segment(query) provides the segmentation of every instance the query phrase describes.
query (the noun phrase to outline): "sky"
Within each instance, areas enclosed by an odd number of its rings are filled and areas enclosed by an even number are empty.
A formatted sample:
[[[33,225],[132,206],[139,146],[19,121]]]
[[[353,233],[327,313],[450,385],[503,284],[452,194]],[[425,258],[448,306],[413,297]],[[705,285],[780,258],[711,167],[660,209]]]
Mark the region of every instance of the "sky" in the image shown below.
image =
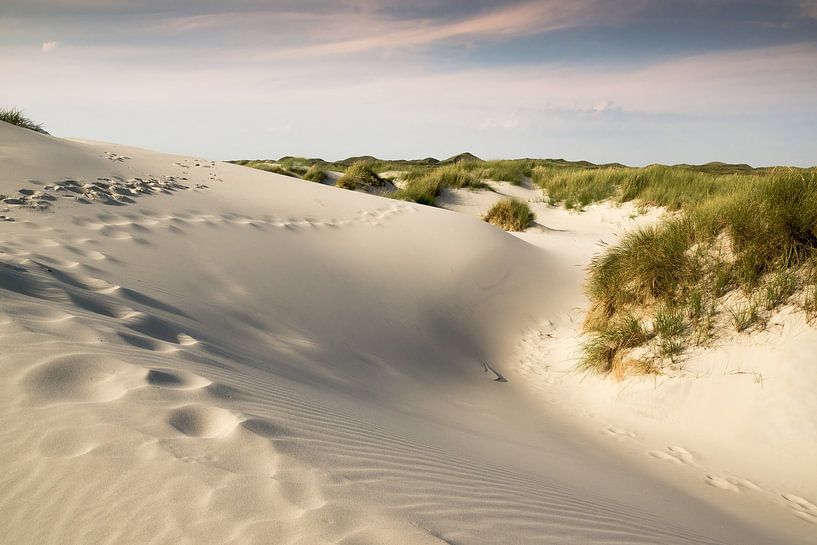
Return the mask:
[[[0,0],[0,107],[18,106],[56,135],[114,142],[214,159],[269,158],[291,155],[336,159],[362,154],[388,158],[447,157],[467,150],[485,159],[531,157],[642,164],[721,161],[766,165],[817,166],[817,0],[337,0],[176,0]]]

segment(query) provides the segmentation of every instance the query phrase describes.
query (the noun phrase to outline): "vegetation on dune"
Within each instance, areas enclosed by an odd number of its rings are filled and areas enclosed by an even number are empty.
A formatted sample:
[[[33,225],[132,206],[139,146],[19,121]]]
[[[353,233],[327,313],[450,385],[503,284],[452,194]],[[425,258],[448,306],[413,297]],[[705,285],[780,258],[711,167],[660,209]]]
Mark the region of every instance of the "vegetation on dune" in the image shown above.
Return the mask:
[[[450,164],[431,169],[420,169],[416,168],[408,171],[403,177],[406,185],[389,196],[395,198],[432,206],[436,204],[436,199],[445,187],[454,188],[491,189],[488,185],[480,180],[474,173],[456,164]]]
[[[297,178],[299,176],[297,174],[288,170],[281,165],[277,163],[263,162],[248,162],[245,166],[273,173]]]
[[[763,327],[772,312],[787,304],[799,305],[810,319],[817,319],[817,169],[753,168],[744,164],[709,163],[702,165],[653,165],[641,168],[558,159],[528,159],[485,161],[467,152],[442,161],[432,158],[389,162],[365,155],[331,163],[317,159],[286,157],[276,161],[242,161],[237,163],[314,180],[324,179],[327,169],[344,172],[337,186],[352,189],[380,187],[383,196],[434,206],[444,188],[492,189],[484,180],[505,181],[517,184],[529,179],[543,190],[548,202],[579,210],[598,201],[633,202],[641,206],[661,206],[672,212],[660,223],[631,232],[592,261],[586,288],[591,305],[585,324],[587,337],[580,366],[591,370],[614,373],[659,371],[667,362],[678,362],[689,347],[708,344],[720,336]],[[483,219],[508,230],[523,230],[535,220],[528,204],[507,198],[492,208]],[[378,173],[397,172],[402,187],[391,191]]]
[[[527,159],[509,160],[483,161],[475,163],[467,163],[466,166],[476,169],[480,174],[480,178],[496,181],[504,181],[516,185],[522,184],[526,179],[531,177],[533,169],[539,162]]]
[[[15,108],[2,108],[0,111],[0,121],[8,123],[27,129],[44,134],[49,134],[44,130],[43,125],[35,122],[26,116],[22,110]]]
[[[377,174],[371,161],[365,159],[354,163],[346,169],[343,175],[338,180],[336,186],[342,188],[352,190],[362,188],[378,188],[386,186],[386,181]]]
[[[483,217],[484,221],[488,222],[508,231],[523,231],[534,223],[535,216],[526,202],[511,198],[504,198],[496,203]]]
[[[306,171],[303,175],[303,179],[314,182],[321,183],[326,180],[328,175],[326,170],[317,165],[311,165]]]
[[[751,171],[747,174],[714,174],[686,167],[669,167],[661,165],[652,165],[644,168],[613,167],[585,169],[570,169],[548,166],[537,166],[532,169],[533,182],[544,189],[550,202],[554,204],[561,203],[567,208],[582,209],[592,203],[610,199],[619,202],[637,201],[642,204],[661,206],[674,210],[721,195],[731,194],[751,184],[757,176],[762,175],[762,171]]]
[[[605,373],[635,366],[655,370],[662,359],[675,360],[689,346],[706,344],[728,329],[739,332],[763,325],[771,312],[788,303],[796,304],[814,317],[813,294],[817,294],[817,170],[780,169],[765,175],[736,180],[731,176],[722,179],[723,188],[703,177],[701,186],[691,183],[675,188],[647,188],[643,194],[661,196],[663,204],[675,202],[684,211],[656,225],[633,231],[591,263],[587,286],[591,307],[585,325],[589,335],[581,366]],[[635,338],[621,333],[622,323],[637,320],[647,333],[636,345],[627,339]]]

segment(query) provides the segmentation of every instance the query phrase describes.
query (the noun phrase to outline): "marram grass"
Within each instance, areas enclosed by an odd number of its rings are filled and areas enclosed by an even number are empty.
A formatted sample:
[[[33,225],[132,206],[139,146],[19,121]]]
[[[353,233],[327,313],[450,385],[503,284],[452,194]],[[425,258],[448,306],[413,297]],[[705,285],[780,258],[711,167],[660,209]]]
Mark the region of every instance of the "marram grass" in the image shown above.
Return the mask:
[[[817,170],[779,169],[738,183],[731,176],[723,179],[724,187],[695,188],[690,194],[700,196],[698,202],[682,200],[682,212],[651,226],[638,229],[628,234],[617,244],[594,259],[590,266],[586,290],[591,304],[585,325],[588,336],[582,367],[603,372],[611,371],[614,361],[626,359],[626,354],[635,347],[610,341],[620,328],[621,320],[634,315],[643,317],[651,326],[649,338],[638,346],[652,349],[653,359],[680,356],[688,346],[705,343],[717,334],[716,324],[741,332],[764,324],[769,314],[783,305],[796,302],[808,313],[815,306],[810,294],[817,293],[817,187]],[[600,338],[606,351],[599,349]]]
[[[510,231],[523,231],[534,223],[535,216],[526,202],[511,198],[504,198],[490,208],[483,218],[484,220],[505,230]]]
[[[22,110],[15,108],[2,108],[0,111],[0,121],[6,122],[20,127],[44,134],[49,134],[44,130],[43,125],[35,122],[26,116]]]

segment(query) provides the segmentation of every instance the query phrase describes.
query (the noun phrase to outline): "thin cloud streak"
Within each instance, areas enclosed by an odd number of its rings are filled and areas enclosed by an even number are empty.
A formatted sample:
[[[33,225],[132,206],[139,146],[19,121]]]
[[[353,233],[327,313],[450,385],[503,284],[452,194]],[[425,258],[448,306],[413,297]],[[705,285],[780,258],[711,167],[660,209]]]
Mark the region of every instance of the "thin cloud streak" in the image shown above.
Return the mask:
[[[273,52],[256,55],[257,58],[280,58],[285,57],[314,58],[369,52],[424,47],[440,43],[462,43],[478,40],[504,40],[592,24],[608,24],[626,17],[646,4],[641,0],[621,0],[614,3],[618,8],[613,16],[601,9],[606,3],[601,0],[577,0],[567,3],[557,0],[536,0],[511,5],[452,21],[438,21],[427,19],[395,19],[368,13],[343,12],[330,14],[310,12],[227,12],[168,19],[157,23],[156,30],[183,33],[218,28],[272,24],[284,29],[294,26],[303,32],[289,46],[285,45]]]

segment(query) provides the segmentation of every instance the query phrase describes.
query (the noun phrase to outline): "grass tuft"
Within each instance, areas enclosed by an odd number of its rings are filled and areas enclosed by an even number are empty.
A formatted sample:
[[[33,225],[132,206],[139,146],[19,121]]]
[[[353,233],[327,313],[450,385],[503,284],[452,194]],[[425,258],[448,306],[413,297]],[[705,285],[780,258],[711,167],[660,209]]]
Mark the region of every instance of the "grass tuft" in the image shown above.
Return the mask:
[[[454,188],[491,189],[488,185],[481,181],[476,175],[461,164],[448,164],[430,170],[417,168],[409,170],[403,177],[405,184],[404,188],[395,192],[391,196],[395,198],[432,206],[436,204],[436,199],[446,187]]]
[[[363,160],[354,163],[349,166],[344,173],[338,180],[336,185],[341,188],[353,190],[366,187],[369,188],[385,186],[386,181],[377,174],[373,163],[367,160]]]
[[[583,353],[579,365],[583,369],[604,372],[609,372],[622,363],[621,353],[625,349],[636,347],[648,341],[650,336],[637,318],[631,315],[624,315],[609,323],[605,329],[591,334],[589,339],[583,346]]]
[[[326,170],[317,165],[313,165],[308,168],[308,170],[304,173],[303,178],[306,180],[318,183],[321,183],[325,181],[328,175]]]
[[[483,218],[486,221],[508,231],[523,231],[534,223],[535,216],[526,202],[511,198],[506,198],[497,202],[486,214]]]
[[[49,134],[44,130],[43,125],[35,122],[26,116],[25,116],[23,111],[17,108],[2,108],[0,111],[0,120],[20,127],[44,134]]]
[[[732,325],[737,332],[742,332],[748,329],[757,323],[758,323],[760,316],[759,316],[757,304],[753,302],[750,302],[745,304],[733,306],[728,309]]]

